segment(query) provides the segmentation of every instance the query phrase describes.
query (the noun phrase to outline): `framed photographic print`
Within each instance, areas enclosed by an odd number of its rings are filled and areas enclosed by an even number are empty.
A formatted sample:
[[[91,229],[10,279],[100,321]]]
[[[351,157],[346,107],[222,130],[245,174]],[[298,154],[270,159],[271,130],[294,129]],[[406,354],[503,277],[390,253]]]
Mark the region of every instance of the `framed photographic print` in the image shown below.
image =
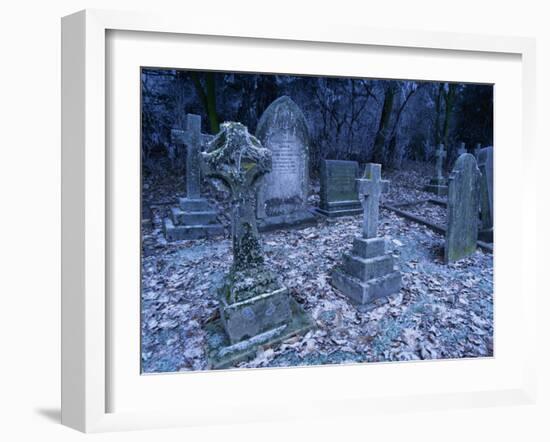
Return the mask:
[[[532,158],[532,121],[534,89],[534,43],[530,39],[461,35],[312,26],[280,29],[263,24],[200,20],[182,25],[172,17],[88,10],[63,18],[63,338],[62,423],[86,432],[347,414],[366,414],[375,409],[399,410],[531,402],[534,377],[529,361],[535,289],[527,258],[534,197],[520,184]]]

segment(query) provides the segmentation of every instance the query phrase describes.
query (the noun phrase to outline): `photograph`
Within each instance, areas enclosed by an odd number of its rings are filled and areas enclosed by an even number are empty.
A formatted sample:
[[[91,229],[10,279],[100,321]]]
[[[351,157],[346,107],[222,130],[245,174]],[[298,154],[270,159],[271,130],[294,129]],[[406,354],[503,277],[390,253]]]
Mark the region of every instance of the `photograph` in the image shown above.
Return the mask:
[[[323,76],[289,73],[232,72],[141,66],[140,73],[141,117],[141,300],[140,360],[142,375],[224,369],[280,368],[327,365],[493,357],[493,111],[494,85],[462,82]]]

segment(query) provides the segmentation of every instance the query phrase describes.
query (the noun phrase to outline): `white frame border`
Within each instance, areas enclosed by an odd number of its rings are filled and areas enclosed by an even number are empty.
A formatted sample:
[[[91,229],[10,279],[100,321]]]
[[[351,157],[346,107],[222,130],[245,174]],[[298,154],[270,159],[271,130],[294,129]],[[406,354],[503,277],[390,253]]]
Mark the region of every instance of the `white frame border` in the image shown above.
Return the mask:
[[[106,259],[106,132],[105,37],[108,30],[140,31],[338,43],[516,54],[522,57],[523,110],[522,133],[523,176],[535,176],[535,40],[530,38],[488,36],[418,31],[386,30],[338,25],[289,25],[285,28],[265,22],[222,20],[197,17],[183,25],[175,16],[95,10],[87,10],[62,18],[62,387],[62,424],[87,432],[208,424],[208,417],[190,419],[176,413],[106,413],[106,392],[108,388],[106,376]],[[535,321],[525,325],[530,338],[525,348],[526,374],[523,389],[483,392],[460,395],[445,394],[372,400],[343,400],[338,403],[339,415],[362,415],[370,412],[472,407],[533,403],[535,399]],[[525,296],[530,306],[524,317],[536,317],[536,286],[535,271],[522,259]],[[537,194],[523,190],[522,197],[523,223],[532,225],[535,233]],[[321,416],[335,412],[335,407],[328,403],[314,411],[304,412],[304,417]],[[535,241],[523,239],[522,256],[536,256]]]

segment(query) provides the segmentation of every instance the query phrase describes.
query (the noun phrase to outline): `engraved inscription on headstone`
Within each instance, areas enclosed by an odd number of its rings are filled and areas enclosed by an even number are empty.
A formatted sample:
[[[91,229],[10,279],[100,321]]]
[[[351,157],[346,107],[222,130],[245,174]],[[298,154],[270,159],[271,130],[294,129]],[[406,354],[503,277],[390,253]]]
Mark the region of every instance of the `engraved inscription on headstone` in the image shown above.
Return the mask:
[[[275,229],[281,227],[304,226],[314,224],[317,218],[308,210],[307,202],[309,187],[309,139],[306,121],[302,112],[296,104],[287,96],[283,96],[273,102],[265,111],[259,121],[256,132],[256,136],[264,146],[272,152],[272,170],[263,179],[258,193],[257,206],[258,228],[262,231]]]
[[[320,175],[320,207],[316,210],[325,216],[332,217],[344,216],[362,214],[362,209],[361,204],[358,197],[356,180],[358,177],[359,164],[354,161],[330,160],[324,160],[321,162]]]

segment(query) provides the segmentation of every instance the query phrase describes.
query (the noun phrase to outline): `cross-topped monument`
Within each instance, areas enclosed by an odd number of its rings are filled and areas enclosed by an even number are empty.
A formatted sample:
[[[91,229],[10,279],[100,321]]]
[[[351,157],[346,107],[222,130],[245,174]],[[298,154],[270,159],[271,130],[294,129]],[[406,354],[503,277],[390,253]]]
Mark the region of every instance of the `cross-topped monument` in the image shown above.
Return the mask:
[[[214,368],[222,368],[256,353],[258,347],[274,344],[311,328],[312,324],[301,308],[290,295],[287,288],[279,282],[279,278],[265,263],[257,229],[255,200],[260,178],[270,171],[272,166],[272,154],[240,123],[228,122],[222,124],[220,131],[208,145],[207,152],[201,153],[201,168],[205,176],[221,180],[231,192],[233,263],[218,290],[220,320],[211,324],[207,329],[210,366]]]
[[[381,164],[370,163],[366,165],[364,176],[357,180],[359,197],[363,204],[364,214],[362,235],[354,239],[353,247],[350,253],[344,253],[342,264],[336,267],[332,273],[331,283],[338,290],[350,298],[355,305],[361,310],[367,310],[371,308],[376,300],[383,298],[399,291],[401,286],[401,274],[394,265],[394,260],[392,254],[386,251],[385,238],[376,236],[379,216],[379,205],[381,194],[387,190],[390,182],[381,178]]]
[[[447,155],[443,144],[439,144],[439,146],[435,154],[436,158],[436,177],[439,178],[443,178],[443,165]]]
[[[445,178],[443,174],[443,166],[447,157],[447,153],[443,144],[439,144],[438,148],[435,153],[435,174],[430,180],[429,184],[424,187],[425,191],[433,193],[439,196],[447,195],[448,191],[448,187]]]
[[[474,156],[479,163],[479,155],[481,151],[481,143],[476,143],[474,150]]]
[[[201,116],[187,113],[186,120],[186,129],[176,128],[171,130],[171,134],[172,142],[176,144],[183,144],[187,146],[186,167],[186,182],[187,198],[192,199],[196,199],[200,198],[200,175],[199,156],[203,146],[214,137],[201,133]]]
[[[209,204],[207,200],[200,195],[200,154],[207,142],[214,137],[201,133],[201,117],[197,115],[187,114],[186,119],[186,129],[177,128],[172,130],[172,141],[176,144],[185,144],[187,149],[186,164],[186,197],[179,200],[179,206],[171,209],[170,216],[164,219],[164,231],[168,241],[176,240],[206,238],[224,234],[223,226],[217,221],[217,210]]]
[[[358,186],[358,192],[363,208],[364,217],[363,218],[363,236],[366,238],[372,238],[376,236],[379,216],[379,206],[381,193],[387,191],[390,181],[381,179],[381,164],[368,163],[366,166],[363,177],[357,180]]]

